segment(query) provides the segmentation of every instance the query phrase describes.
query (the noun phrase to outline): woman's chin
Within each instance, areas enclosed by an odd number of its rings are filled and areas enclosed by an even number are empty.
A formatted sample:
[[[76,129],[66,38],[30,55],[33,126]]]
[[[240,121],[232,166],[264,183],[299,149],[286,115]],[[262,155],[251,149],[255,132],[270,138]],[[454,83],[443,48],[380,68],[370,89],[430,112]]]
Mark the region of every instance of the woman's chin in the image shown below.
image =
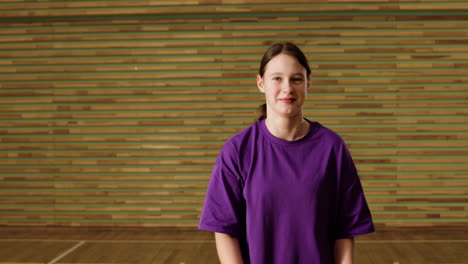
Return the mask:
[[[288,109],[288,110],[279,111],[279,113],[278,111],[279,116],[283,117],[292,118],[299,116],[299,115],[302,116],[302,112],[297,110]]]

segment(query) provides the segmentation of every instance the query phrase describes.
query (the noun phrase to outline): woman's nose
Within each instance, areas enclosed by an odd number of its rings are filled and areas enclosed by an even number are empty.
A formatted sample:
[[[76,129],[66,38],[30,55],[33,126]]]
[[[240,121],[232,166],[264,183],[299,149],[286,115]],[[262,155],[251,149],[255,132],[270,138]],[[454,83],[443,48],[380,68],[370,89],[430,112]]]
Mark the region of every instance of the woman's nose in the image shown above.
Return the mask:
[[[283,81],[282,89],[284,92],[288,92],[292,91],[292,83],[291,83],[292,81],[288,79],[286,79],[284,83]]]

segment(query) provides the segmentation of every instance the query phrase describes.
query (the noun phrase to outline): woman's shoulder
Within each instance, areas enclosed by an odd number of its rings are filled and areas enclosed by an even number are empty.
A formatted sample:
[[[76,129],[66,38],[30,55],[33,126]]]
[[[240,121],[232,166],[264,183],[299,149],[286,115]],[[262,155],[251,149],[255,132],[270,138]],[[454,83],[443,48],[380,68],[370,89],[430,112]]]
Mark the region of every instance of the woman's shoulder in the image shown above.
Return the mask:
[[[261,120],[257,120],[259,121],[256,121],[252,124],[236,133],[227,140],[226,142],[239,148],[251,142],[256,140],[261,132]]]
[[[253,124],[243,129],[232,136],[225,142],[222,148],[219,156],[231,161],[231,164],[238,164],[235,166],[243,167],[253,154],[254,145],[256,144],[256,139],[259,133],[258,121]]]
[[[310,122],[316,127],[315,131],[315,135],[319,138],[319,140],[335,146],[339,146],[345,144],[344,140],[340,134],[331,128],[328,127],[316,121],[314,122]]]

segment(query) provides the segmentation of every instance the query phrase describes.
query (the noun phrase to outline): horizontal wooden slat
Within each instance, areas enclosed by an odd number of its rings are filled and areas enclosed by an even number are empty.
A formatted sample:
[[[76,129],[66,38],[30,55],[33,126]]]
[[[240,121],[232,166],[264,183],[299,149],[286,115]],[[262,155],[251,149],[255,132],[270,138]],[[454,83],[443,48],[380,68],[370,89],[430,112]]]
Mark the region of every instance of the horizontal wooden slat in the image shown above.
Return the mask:
[[[60,181],[53,177],[47,183],[43,180],[4,180],[0,185],[0,190],[10,189],[35,188],[39,189],[46,188],[57,188],[61,189],[72,188],[101,189],[134,188],[143,188],[142,190],[155,189],[178,189],[195,188],[202,189],[206,188],[206,180],[208,175],[205,179],[199,182],[197,181],[188,183],[184,181],[171,181],[160,183],[153,181],[139,181],[125,180],[117,181],[113,180],[101,181],[95,181],[91,180],[83,181],[70,180],[66,181]],[[419,180],[382,180],[376,181],[362,179],[363,185],[368,191],[373,192],[397,190],[401,190],[407,192],[427,191],[429,189],[435,192],[442,192],[450,190],[454,190],[462,192],[468,190],[468,181],[454,179],[450,181],[439,181],[426,182]],[[144,188],[140,187],[144,184]]]
[[[14,151],[0,152],[0,159],[11,158],[23,159],[46,158],[75,158],[79,157],[90,158],[96,158],[100,157],[105,158],[145,158],[168,157],[206,157],[217,156],[220,145],[214,146],[210,149],[184,148],[177,148],[177,146],[171,145],[162,146],[159,148],[154,148],[154,151],[131,149],[115,149],[111,151],[106,144],[103,151],[96,150],[84,151],[79,148],[68,148],[67,151],[51,150],[45,153],[31,150]],[[353,148],[352,154],[357,158],[363,156],[371,156],[378,157],[382,156],[390,158],[395,157],[415,156],[425,160],[431,156],[439,158],[447,157],[448,160],[457,156],[463,157],[467,155],[468,151],[463,149],[427,150],[423,149],[413,150],[377,149],[363,149]]]
[[[104,34],[64,34],[39,36],[32,35],[28,36],[14,35],[3,35],[1,48],[9,47],[2,43],[16,43],[29,42],[33,41],[41,45],[41,43],[67,42],[80,41],[84,42],[89,41],[118,41],[132,39],[136,41],[141,40],[150,40],[155,41],[164,40],[170,38],[174,40],[187,39],[191,39],[196,42],[199,39],[217,39],[222,38],[226,40],[242,38],[246,39],[271,38],[277,38],[279,32],[286,38],[295,38],[299,35],[304,39],[313,38],[318,40],[339,38],[339,42],[345,44],[380,44],[378,43],[387,44],[393,43],[397,39],[401,41],[400,44],[435,44],[439,42],[443,43],[445,39],[448,44],[447,39],[454,43],[458,43],[468,36],[466,29],[452,29],[452,31],[417,31],[401,29],[396,32],[394,30],[384,31],[372,31],[356,32],[350,31],[346,32],[315,31],[310,29],[306,30],[282,30],[276,28],[270,32],[264,30],[256,31],[237,31],[227,34],[222,31],[218,32],[214,31],[200,31],[180,32],[176,35],[172,32],[146,32],[143,34],[136,33]],[[390,36],[396,38],[391,40],[383,39]],[[374,38],[369,40],[356,39],[355,38]],[[412,38],[421,37],[418,39],[404,39],[408,37]],[[450,40],[450,38],[462,38],[455,40]],[[21,45],[20,48],[28,46]]]
[[[58,212],[77,212],[81,211],[100,212],[167,212],[167,213],[171,212],[175,213],[180,212],[191,212],[193,213],[201,211],[201,204],[197,207],[193,208],[193,204],[184,205],[174,204],[165,204],[168,206],[161,206],[161,204],[152,204],[154,207],[148,207],[149,204],[140,204],[142,205],[134,204],[127,205],[117,204],[108,205],[96,204],[96,205],[84,203],[85,204],[57,204],[56,207]],[[462,204],[451,206],[447,206],[433,207],[421,204],[422,205],[388,206],[372,206],[370,209],[382,215],[387,214],[384,212],[391,210],[403,213],[408,212],[431,212],[435,213],[439,212],[450,213],[450,212],[457,213],[461,213],[467,210],[467,206]],[[51,208],[40,204],[24,204],[24,203],[17,207],[7,206],[2,206],[0,203],[0,212],[37,212],[35,213],[51,211]]]

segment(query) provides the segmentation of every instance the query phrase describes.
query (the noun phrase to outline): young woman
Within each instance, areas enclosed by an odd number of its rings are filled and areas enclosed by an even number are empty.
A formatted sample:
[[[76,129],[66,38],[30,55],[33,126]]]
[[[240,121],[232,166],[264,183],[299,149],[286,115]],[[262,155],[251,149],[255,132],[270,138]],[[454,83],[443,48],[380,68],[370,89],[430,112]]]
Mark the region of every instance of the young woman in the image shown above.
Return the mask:
[[[291,43],[277,43],[270,47],[263,56],[257,78],[257,85],[260,91],[265,94],[266,102],[262,116],[252,125],[235,135],[226,142],[216,161],[209,184],[199,226],[203,230],[215,232],[216,247],[221,263],[268,264],[353,263],[354,245],[353,237],[375,231],[372,219],[354,163],[342,138],[330,129],[304,118],[303,107],[310,85],[311,71],[305,56],[299,48]]]

